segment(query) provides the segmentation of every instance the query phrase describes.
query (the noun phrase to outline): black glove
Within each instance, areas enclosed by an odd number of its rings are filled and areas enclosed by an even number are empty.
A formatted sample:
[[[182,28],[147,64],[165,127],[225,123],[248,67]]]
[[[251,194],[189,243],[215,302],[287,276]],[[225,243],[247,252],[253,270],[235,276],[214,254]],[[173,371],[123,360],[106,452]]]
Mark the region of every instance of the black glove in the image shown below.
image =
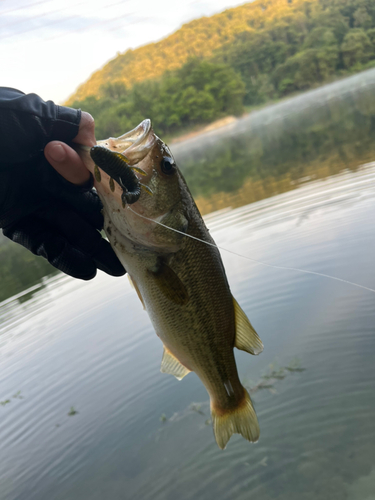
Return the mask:
[[[123,275],[125,270],[107,241],[102,238],[99,231],[103,226],[102,206],[97,194],[92,189],[92,179],[84,186],[77,187],[63,179],[51,166],[44,157],[43,150],[45,145],[52,140],[60,140],[68,143],[77,135],[80,118],[80,111],[55,106],[51,101],[46,103],[37,96],[33,95],[26,96],[14,89],[0,89],[0,226],[5,236],[29,249],[33,253],[44,257],[56,268],[73,277],[87,280],[95,277],[98,268],[113,276]]]

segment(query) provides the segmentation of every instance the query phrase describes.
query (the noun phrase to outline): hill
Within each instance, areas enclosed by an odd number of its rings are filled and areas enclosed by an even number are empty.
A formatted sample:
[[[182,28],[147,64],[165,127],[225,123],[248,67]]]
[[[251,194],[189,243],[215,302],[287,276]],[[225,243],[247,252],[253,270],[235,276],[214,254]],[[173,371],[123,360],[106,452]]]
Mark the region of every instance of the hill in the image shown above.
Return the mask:
[[[207,59],[211,57],[215,51],[225,44],[232,42],[239,33],[255,33],[260,30],[266,29],[277,21],[275,29],[280,31],[287,28],[293,18],[300,16],[300,12],[310,8],[311,4],[318,3],[304,0],[258,0],[258,1],[227,10],[211,17],[204,17],[190,22],[184,25],[177,31],[163,40],[134,49],[118,55],[93,74],[68,100],[67,104],[94,95],[100,95],[100,88],[109,83],[122,82],[128,87],[135,83],[148,79],[154,79],[159,77],[167,71],[179,68],[190,58],[195,57]]]

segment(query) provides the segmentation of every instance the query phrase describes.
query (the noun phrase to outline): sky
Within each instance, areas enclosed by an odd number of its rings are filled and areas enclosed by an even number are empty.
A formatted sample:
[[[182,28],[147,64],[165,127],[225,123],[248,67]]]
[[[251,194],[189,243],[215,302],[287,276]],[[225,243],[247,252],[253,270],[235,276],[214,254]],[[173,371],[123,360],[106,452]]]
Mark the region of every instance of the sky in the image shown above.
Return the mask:
[[[46,100],[51,100],[61,104],[94,72],[119,53],[162,39],[175,31],[184,24],[199,17],[212,15],[228,8],[243,4],[245,0],[90,0],[0,0],[0,86],[4,86],[16,88],[26,93],[34,92]]]

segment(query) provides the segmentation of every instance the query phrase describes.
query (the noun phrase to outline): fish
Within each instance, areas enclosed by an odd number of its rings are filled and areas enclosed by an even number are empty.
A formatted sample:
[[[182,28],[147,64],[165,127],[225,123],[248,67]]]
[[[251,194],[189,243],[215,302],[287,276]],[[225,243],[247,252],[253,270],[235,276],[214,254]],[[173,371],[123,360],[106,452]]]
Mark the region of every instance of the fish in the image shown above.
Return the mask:
[[[224,449],[233,433],[238,433],[251,442],[257,442],[260,433],[257,416],[249,394],[240,382],[234,355],[234,346],[255,356],[263,351],[263,344],[246,315],[231,293],[219,250],[209,232],[169,148],[153,131],[151,121],[146,119],[134,129],[119,137],[98,141],[97,145],[80,151],[81,158],[95,177],[95,187],[103,204],[104,230],[111,245],[125,269],[164,347],[161,364],[161,372],[173,375],[179,380],[194,371],[204,385],[209,395],[214,435],[219,448]]]

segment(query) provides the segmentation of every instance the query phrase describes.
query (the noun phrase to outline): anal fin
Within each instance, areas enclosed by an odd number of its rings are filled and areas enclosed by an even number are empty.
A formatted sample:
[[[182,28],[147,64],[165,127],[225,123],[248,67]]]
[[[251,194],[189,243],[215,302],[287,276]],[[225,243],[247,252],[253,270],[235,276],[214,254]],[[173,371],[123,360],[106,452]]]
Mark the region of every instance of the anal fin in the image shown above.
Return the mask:
[[[164,351],[160,371],[163,373],[167,373],[175,376],[179,380],[186,376],[190,371],[189,369],[182,365],[176,357],[164,346]]]
[[[250,322],[246,315],[235,299],[232,296],[234,305],[236,334],[235,341],[235,346],[236,348],[247,352],[251,354],[256,355],[263,351],[263,345],[259,337]]]

